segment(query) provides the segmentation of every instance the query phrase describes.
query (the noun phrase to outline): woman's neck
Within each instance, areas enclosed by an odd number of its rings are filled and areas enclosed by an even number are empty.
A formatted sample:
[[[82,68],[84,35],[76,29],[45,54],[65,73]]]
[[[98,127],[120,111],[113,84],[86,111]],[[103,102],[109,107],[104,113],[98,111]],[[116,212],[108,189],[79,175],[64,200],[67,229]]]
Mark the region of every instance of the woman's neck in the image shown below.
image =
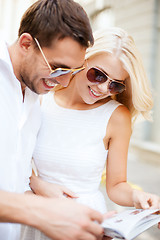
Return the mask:
[[[59,105],[65,108],[73,109],[77,109],[77,110],[85,107],[86,106],[87,108],[87,104],[85,103],[84,102],[80,95],[79,95],[75,85],[74,80],[71,80],[71,81],[68,87],[61,89],[55,92],[55,99],[58,105]]]

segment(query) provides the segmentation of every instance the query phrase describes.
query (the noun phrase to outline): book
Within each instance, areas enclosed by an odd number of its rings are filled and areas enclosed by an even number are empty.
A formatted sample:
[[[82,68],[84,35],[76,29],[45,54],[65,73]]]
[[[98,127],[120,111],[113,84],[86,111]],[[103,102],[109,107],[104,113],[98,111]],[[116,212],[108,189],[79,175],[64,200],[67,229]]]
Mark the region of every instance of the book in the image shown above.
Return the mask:
[[[102,224],[102,225],[104,229],[104,235],[105,235],[112,238],[121,239],[131,240],[138,236],[138,235],[152,226],[160,222],[160,209],[145,209],[147,210],[141,209],[133,209],[131,210],[126,210],[113,216],[113,217],[106,219]]]

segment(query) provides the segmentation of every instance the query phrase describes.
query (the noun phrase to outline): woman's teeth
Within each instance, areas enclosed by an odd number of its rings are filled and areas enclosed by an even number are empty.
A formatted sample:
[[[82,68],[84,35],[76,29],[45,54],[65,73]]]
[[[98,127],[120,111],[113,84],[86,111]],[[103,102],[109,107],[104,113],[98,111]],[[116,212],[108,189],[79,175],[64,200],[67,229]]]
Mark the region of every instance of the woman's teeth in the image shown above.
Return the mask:
[[[90,87],[90,92],[91,90],[92,94],[98,97],[102,95],[103,94],[99,94],[97,93],[92,89]]]
[[[44,81],[46,85],[50,87],[54,87],[55,85],[55,83],[50,81],[47,79],[44,80]]]

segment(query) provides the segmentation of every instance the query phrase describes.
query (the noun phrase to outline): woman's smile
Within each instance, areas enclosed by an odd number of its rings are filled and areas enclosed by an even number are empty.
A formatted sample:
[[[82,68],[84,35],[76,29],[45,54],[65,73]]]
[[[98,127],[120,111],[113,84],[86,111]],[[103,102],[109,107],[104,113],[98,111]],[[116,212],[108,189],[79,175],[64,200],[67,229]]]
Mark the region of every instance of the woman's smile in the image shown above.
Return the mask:
[[[89,90],[89,95],[90,93],[91,97],[97,98],[103,96],[103,94],[99,93],[91,88],[92,87],[88,86]]]

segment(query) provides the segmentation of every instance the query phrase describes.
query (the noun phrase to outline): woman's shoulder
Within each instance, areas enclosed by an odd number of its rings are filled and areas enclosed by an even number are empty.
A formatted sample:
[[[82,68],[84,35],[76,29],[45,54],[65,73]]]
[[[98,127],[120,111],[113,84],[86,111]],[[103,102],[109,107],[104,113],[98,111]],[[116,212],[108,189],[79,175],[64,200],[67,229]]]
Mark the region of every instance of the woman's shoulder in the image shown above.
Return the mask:
[[[105,138],[108,139],[114,138],[115,139],[118,137],[130,136],[132,131],[131,122],[131,114],[127,107],[122,104],[119,104],[117,108],[113,111],[108,122],[107,128],[106,130],[106,134]]]
[[[131,121],[131,114],[128,108],[122,104],[119,104],[113,113],[111,117],[112,117],[112,121],[115,121],[116,123],[120,122],[118,123],[122,122]]]
[[[110,128],[116,130],[114,131],[119,131],[118,129],[122,128],[121,129],[121,130],[124,129],[128,130],[131,129],[131,114],[127,107],[122,104],[119,104],[118,106],[113,112],[110,118],[109,124]]]

